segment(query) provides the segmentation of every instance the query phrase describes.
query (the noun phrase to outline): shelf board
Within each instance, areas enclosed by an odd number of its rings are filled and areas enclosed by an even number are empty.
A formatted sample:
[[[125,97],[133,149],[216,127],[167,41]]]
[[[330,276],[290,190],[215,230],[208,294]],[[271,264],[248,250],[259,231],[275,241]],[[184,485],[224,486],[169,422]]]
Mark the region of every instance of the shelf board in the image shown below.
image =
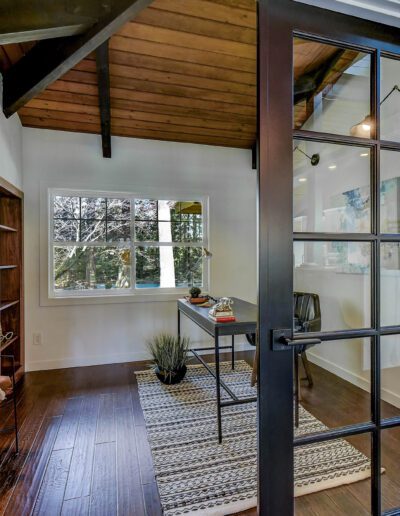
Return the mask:
[[[0,270],[14,269],[18,266],[16,265],[0,265]]]
[[[0,223],[0,232],[17,232],[17,229],[7,226],[3,225],[1,225]]]
[[[15,300],[13,301],[0,301],[0,311],[4,310],[15,305],[19,303],[19,300]]]
[[[13,338],[5,342],[4,341],[0,347],[0,353],[2,352],[19,339],[19,336],[14,336]]]

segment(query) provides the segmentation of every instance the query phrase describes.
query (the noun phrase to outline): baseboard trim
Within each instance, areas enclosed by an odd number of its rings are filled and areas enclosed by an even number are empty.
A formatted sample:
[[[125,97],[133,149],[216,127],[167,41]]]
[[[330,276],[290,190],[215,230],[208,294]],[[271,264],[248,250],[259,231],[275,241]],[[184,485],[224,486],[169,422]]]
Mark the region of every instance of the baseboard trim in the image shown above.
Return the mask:
[[[330,372],[347,381],[368,392],[370,392],[370,384],[366,379],[357,374],[324,358],[319,356],[312,352],[308,351],[307,356],[311,362]],[[381,396],[383,401],[400,408],[400,395],[388,389],[381,388]]]
[[[55,359],[32,361],[27,362],[25,369],[27,372],[32,371],[59,369],[100,365],[149,360],[149,355],[145,349],[144,350],[118,354],[112,354],[93,356],[70,357],[66,357]],[[254,350],[255,348],[244,342],[238,342],[235,346],[235,350],[238,351]],[[192,343],[193,347],[198,346],[208,346],[204,342],[202,343]],[[213,352],[214,348],[210,345],[210,352]],[[207,354],[209,351],[204,351],[199,354]]]

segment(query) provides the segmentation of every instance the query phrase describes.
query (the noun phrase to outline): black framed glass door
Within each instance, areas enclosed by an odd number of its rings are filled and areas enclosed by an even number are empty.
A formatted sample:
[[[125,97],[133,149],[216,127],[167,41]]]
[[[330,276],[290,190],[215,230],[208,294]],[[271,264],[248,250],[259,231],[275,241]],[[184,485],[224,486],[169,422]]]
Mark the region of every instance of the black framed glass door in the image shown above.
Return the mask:
[[[314,502],[303,498],[314,492],[359,482],[358,487],[341,493],[341,501],[332,494],[328,498],[340,514],[346,514],[353,507],[375,515],[400,513],[400,469],[396,466],[400,457],[400,260],[400,94],[400,30],[361,20],[288,0],[259,0],[259,336],[260,348],[259,383],[259,514],[306,514]],[[298,372],[304,369],[305,378],[301,382]]]

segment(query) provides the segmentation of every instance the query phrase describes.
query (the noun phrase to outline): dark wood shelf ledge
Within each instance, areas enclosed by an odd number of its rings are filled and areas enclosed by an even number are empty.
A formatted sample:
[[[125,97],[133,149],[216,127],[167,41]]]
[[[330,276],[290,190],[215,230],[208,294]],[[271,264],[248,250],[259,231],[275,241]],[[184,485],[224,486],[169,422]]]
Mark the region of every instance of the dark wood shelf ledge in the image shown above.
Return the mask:
[[[14,269],[18,266],[16,265],[0,265],[0,270]]]
[[[0,353],[2,352],[14,343],[19,339],[19,336],[14,336],[13,338],[3,343],[0,347]]]
[[[0,231],[7,232],[17,232],[17,229],[7,226],[3,225],[2,225],[0,223]]]
[[[16,300],[12,301],[1,301],[0,304],[0,311],[4,310],[13,306],[19,303],[19,300]]]

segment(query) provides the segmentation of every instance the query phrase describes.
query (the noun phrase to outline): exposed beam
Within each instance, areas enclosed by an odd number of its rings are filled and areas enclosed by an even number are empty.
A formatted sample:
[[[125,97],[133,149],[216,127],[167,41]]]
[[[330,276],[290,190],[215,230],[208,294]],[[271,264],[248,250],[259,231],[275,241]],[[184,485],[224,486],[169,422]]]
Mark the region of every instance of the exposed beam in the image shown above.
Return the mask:
[[[343,49],[338,49],[331,58],[326,61],[321,67],[309,73],[303,75],[296,79],[294,85],[294,103],[295,105],[301,101],[313,97],[319,90],[323,84],[327,76],[333,69],[345,52]]]
[[[47,11],[40,13],[35,12],[29,13],[15,9],[10,16],[5,17],[0,14],[0,45],[13,43],[17,43],[77,35],[86,31],[98,20],[95,18],[86,17],[62,13],[52,13]]]
[[[111,113],[110,90],[109,67],[109,55],[108,40],[96,49],[96,63],[98,83],[99,103],[101,123],[101,131],[103,155],[104,158],[111,158]]]
[[[31,99],[97,48],[128,21],[135,17],[138,12],[150,4],[152,0],[113,0],[111,11],[86,32],[82,35],[53,40],[43,40],[38,43],[19,61],[6,72],[3,77],[3,110],[6,117],[10,116]]]

